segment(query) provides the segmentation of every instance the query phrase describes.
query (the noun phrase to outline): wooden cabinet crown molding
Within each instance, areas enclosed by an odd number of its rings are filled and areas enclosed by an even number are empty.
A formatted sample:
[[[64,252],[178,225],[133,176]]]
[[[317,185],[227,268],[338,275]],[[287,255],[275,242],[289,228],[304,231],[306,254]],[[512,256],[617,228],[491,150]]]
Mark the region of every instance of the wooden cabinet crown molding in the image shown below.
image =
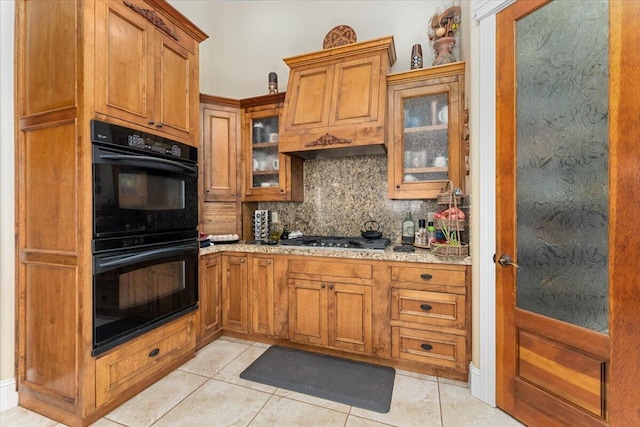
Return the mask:
[[[280,93],[264,95],[242,99],[239,101],[242,108],[247,109],[253,107],[284,103],[286,92],[280,92]]]
[[[164,0],[145,0],[145,3],[164,13],[165,15],[169,15],[172,23],[176,25],[199,43],[210,37],[194,24],[191,22],[182,14],[176,9]]]
[[[200,98],[199,96],[200,103],[207,104],[211,104],[227,106],[231,107],[240,108],[241,106],[239,100],[230,98],[222,97],[200,93]]]
[[[178,41],[178,38],[175,33],[166,25],[161,16],[159,16],[155,10],[142,8],[126,0],[124,2],[125,5],[144,17],[151,23],[159,29],[168,35],[175,40]]]
[[[455,76],[465,72],[466,62],[462,61],[453,63],[435,66],[427,68],[406,71],[390,74],[387,77],[387,84],[399,84],[425,80],[431,78],[439,78]]]
[[[290,67],[297,67],[303,65],[312,65],[330,60],[337,60],[349,57],[356,53],[361,54],[365,54],[387,49],[389,64],[393,64],[397,60],[393,36],[386,36],[377,39],[345,45],[330,49],[326,49],[309,54],[305,54],[289,57],[282,60]]]

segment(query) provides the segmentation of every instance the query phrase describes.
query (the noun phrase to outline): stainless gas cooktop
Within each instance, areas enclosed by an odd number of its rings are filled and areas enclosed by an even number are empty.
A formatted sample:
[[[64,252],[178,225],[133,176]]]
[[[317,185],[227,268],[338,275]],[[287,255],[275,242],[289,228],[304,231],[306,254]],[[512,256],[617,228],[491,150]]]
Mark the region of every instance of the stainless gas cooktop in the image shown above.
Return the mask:
[[[318,236],[305,236],[297,238],[281,240],[280,244],[284,246],[292,246],[316,248],[341,249],[384,250],[390,243],[390,239],[386,238],[372,239],[368,239],[361,237]]]

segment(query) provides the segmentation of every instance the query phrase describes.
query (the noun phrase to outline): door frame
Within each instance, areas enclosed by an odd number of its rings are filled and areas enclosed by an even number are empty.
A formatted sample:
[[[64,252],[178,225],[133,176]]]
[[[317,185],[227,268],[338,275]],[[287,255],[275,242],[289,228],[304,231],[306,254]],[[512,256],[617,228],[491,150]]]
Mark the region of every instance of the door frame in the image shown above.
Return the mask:
[[[473,119],[471,126],[478,124],[477,144],[471,144],[471,155],[477,159],[478,174],[472,183],[474,199],[480,201],[474,213],[474,232],[471,237],[472,245],[475,249],[472,254],[473,274],[472,283],[478,283],[478,305],[483,314],[479,318],[479,359],[478,368],[470,365],[470,388],[473,396],[494,407],[496,406],[496,272],[492,257],[495,252],[496,232],[495,218],[496,214],[496,103],[496,14],[517,0],[480,0],[474,7],[474,19],[479,22],[479,44],[477,54],[473,56],[469,64],[478,64],[477,72],[479,77],[478,92],[471,95],[477,95],[479,108],[469,116]],[[479,119],[473,120],[474,114]]]

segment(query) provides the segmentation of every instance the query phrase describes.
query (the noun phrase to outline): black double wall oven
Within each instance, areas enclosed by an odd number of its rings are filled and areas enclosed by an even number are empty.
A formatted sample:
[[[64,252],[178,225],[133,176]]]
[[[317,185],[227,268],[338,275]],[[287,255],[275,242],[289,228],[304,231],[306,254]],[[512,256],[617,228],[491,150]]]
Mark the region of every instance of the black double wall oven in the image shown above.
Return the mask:
[[[197,148],[154,135],[95,120],[92,120],[93,192],[93,330],[93,354],[97,355],[126,341],[197,308],[198,294],[198,233]]]

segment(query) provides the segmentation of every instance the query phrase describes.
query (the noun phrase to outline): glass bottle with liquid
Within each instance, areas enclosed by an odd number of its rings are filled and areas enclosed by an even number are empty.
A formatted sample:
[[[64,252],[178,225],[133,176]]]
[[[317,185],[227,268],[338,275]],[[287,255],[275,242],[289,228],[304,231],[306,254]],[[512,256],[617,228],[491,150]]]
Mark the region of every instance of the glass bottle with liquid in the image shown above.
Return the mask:
[[[412,245],[415,240],[415,223],[413,219],[410,211],[408,211],[402,223],[402,245]]]
[[[431,243],[435,242],[436,236],[436,230],[434,226],[432,221],[428,221],[427,234],[427,246],[431,247]]]

